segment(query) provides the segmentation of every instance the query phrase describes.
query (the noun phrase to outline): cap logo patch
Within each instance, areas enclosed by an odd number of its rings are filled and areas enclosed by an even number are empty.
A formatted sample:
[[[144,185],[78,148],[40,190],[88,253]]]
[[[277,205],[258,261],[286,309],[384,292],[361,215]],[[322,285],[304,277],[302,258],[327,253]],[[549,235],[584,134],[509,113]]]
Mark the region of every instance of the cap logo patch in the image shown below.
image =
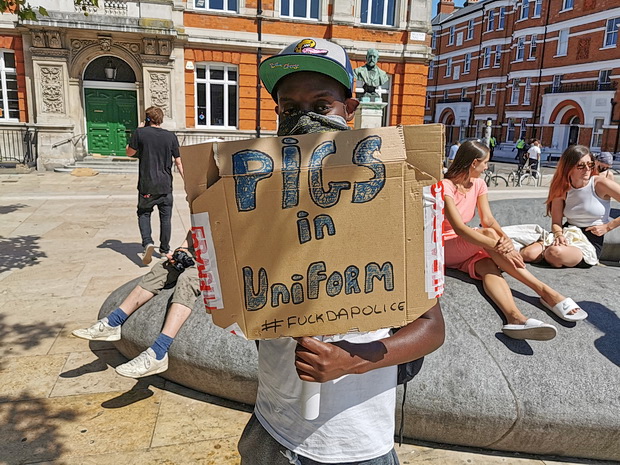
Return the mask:
[[[299,69],[299,64],[284,63],[276,62],[270,62],[269,65],[271,69],[279,68],[286,69],[291,69],[295,70]]]
[[[323,49],[316,49],[316,42],[311,39],[304,39],[298,43],[294,50],[296,54],[297,53],[312,54],[324,55],[328,54],[328,51]]]

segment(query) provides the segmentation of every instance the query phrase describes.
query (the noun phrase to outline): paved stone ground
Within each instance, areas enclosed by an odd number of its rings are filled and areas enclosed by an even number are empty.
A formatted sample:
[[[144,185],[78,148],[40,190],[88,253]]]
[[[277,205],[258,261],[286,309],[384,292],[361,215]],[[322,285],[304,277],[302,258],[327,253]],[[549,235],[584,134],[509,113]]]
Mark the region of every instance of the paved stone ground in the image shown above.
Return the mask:
[[[60,463],[65,464],[198,464],[231,465],[240,463],[235,445],[251,410],[248,406],[233,403],[185,388],[157,377],[138,381],[117,376],[112,368],[125,360],[109,343],[92,343],[70,336],[70,330],[93,323],[103,301],[112,290],[146,272],[139,259],[140,239],[135,216],[136,180],[132,175],[100,175],[93,177],[74,177],[66,173],[0,174],[0,464]],[[402,464],[509,464],[596,463],[556,461],[545,458],[424,444],[405,444],[397,449]],[[188,211],[180,178],[176,180],[172,246],[180,242],[189,226]],[[491,198],[545,196],[545,189],[518,189],[491,191]]]

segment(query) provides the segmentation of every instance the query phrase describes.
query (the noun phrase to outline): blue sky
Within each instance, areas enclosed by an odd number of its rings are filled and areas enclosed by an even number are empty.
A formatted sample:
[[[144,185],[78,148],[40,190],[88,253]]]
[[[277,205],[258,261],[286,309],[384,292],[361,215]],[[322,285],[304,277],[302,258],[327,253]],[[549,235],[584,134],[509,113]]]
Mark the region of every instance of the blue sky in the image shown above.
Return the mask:
[[[437,5],[439,2],[439,0],[433,0],[433,8],[431,17],[434,17],[436,14],[437,9]],[[458,6],[462,6],[465,0],[454,0],[455,5]]]

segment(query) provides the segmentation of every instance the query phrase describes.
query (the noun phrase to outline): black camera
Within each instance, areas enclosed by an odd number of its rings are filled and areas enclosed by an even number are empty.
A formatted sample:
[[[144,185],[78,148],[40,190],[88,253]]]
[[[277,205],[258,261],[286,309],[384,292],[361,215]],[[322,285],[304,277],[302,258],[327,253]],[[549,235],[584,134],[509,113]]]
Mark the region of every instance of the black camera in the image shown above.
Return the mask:
[[[171,264],[177,271],[181,272],[185,269],[194,265],[195,265],[195,261],[193,259],[184,249],[178,249],[174,251],[172,258],[173,262]]]

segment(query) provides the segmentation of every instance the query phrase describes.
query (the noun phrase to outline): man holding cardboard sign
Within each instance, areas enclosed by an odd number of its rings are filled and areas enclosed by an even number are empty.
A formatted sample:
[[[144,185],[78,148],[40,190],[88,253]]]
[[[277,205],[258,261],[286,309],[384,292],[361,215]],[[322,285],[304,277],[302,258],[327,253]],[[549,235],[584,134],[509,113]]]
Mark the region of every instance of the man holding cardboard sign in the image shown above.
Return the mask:
[[[381,225],[369,223],[363,234],[350,228],[367,209],[404,212],[403,163],[384,163],[375,158],[383,140],[371,134],[356,144],[345,137],[325,135],[333,131],[346,131],[359,102],[352,98],[353,72],[345,51],[339,46],[323,39],[302,39],[260,64],[260,78],[274,99],[279,120],[278,135],[282,137],[282,165],[261,149],[274,141],[258,140],[252,150],[235,150],[231,157],[218,145],[219,172],[236,174],[234,185],[222,178],[213,184],[211,196],[222,204],[215,196],[234,190],[236,202],[228,203],[228,211],[256,213],[268,199],[282,205],[282,211],[295,207],[295,218],[270,216],[282,236],[292,226],[298,250],[294,263],[282,263],[276,250],[265,251],[254,265],[249,254],[240,276],[221,259],[217,266],[223,286],[234,280],[244,289],[239,306],[246,309],[245,332],[248,337],[261,339],[259,346],[259,386],[255,411],[238,444],[243,465],[359,463],[370,465],[391,465],[399,463],[394,448],[396,365],[420,358],[442,346],[445,327],[438,302],[431,298],[423,314],[391,336],[390,328],[313,338],[312,328],[345,328],[342,319],[363,329],[372,315],[404,312],[409,276],[398,275],[394,270],[404,269],[403,257],[397,252],[392,260],[378,260],[372,250],[393,241],[405,244],[403,226],[397,239],[382,234]],[[361,303],[303,315],[292,315],[276,325],[258,325],[254,334],[248,321],[255,315],[284,306],[333,297],[355,298]],[[218,217],[208,198],[201,204],[209,215],[214,237],[228,220],[249,236],[274,225],[254,224],[239,215],[227,220],[230,215]],[[336,237],[360,238],[357,257],[337,256],[311,259],[325,242]],[[321,383],[320,412],[315,420],[304,419],[301,408],[302,381]],[[235,293],[223,291],[226,309],[237,309]],[[377,299],[375,292],[388,303],[363,306],[364,297]],[[292,283],[285,284],[278,272],[290,266]],[[307,177],[308,197],[300,198],[301,177]],[[216,252],[224,254],[230,246],[216,239]],[[226,318],[213,303],[213,321]],[[280,178],[270,174],[280,170],[284,186],[275,190]],[[351,152],[358,171],[347,170],[345,163],[351,164]],[[398,210],[390,208],[389,201],[400,202]],[[208,289],[217,296],[216,282]],[[257,195],[257,183],[262,183],[261,195]],[[352,204],[361,208],[350,214]],[[191,205],[197,210],[200,198]],[[312,139],[302,134],[317,133]],[[385,216],[386,227],[392,218]],[[302,337],[278,337],[298,334]],[[384,145],[381,154],[389,152]]]

